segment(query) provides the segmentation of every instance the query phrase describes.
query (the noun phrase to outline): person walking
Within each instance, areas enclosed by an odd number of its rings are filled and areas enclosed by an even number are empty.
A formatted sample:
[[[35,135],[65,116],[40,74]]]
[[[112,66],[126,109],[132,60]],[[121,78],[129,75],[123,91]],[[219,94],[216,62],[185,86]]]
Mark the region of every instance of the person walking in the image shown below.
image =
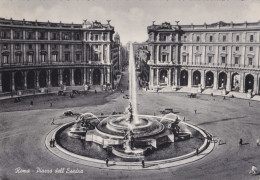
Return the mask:
[[[146,167],[145,166],[145,163],[143,158],[142,160],[142,168]]]
[[[55,125],[54,121],[54,117],[51,123],[51,125]]]
[[[195,107],[194,113],[196,114],[197,113],[197,109]]]
[[[199,148],[196,148],[196,155],[199,155]]]
[[[107,158],[105,160],[107,168],[109,165],[109,159]]]
[[[243,141],[242,138],[240,138],[239,143],[239,145],[243,145]]]

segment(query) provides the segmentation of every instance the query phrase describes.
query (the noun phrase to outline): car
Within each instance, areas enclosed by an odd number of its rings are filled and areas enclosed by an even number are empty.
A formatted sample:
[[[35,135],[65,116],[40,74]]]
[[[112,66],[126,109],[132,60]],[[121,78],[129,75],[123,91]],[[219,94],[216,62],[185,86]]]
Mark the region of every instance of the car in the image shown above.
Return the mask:
[[[75,114],[70,110],[68,110],[64,112],[65,117],[66,116],[71,116]]]
[[[61,91],[58,91],[57,95],[60,96],[65,96],[66,95],[65,92]]]

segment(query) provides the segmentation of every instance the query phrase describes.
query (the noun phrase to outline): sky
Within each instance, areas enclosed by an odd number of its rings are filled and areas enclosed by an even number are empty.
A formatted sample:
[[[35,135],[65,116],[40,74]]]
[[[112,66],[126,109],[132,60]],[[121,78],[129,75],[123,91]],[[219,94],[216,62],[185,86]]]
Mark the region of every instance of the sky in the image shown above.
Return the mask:
[[[111,20],[111,25],[115,27],[115,31],[119,33],[122,43],[124,44],[129,41],[135,42],[133,41],[141,42],[146,41],[148,37],[147,30],[147,26],[151,25],[153,20],[156,24],[160,24],[163,22],[169,22],[176,25],[175,21],[180,21],[179,24],[202,24],[206,23],[211,24],[219,21],[239,23],[247,21],[248,22],[256,22],[260,20],[260,0],[177,0],[0,0],[0,17],[10,19],[22,20],[23,19],[31,21],[40,21],[47,22],[48,20],[51,22],[77,23],[82,23],[84,19],[91,21],[97,20],[107,24],[107,20]]]

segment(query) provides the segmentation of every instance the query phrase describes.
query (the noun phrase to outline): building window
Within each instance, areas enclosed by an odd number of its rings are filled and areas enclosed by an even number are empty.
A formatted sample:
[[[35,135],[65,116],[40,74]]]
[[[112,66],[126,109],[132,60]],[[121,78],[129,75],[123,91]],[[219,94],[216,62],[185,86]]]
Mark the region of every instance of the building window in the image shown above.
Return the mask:
[[[44,50],[45,48],[44,44],[41,44],[41,50]]]
[[[226,42],[226,36],[224,34],[223,38],[223,42]]]
[[[70,61],[70,55],[71,54],[67,53],[65,55],[65,61]]]
[[[69,34],[65,34],[64,37],[65,40],[69,40]]]
[[[236,46],[236,51],[239,51],[239,46]]]
[[[77,49],[81,49],[82,46],[79,44],[77,45],[76,46]]]
[[[41,61],[44,62],[46,61],[46,56],[47,55],[43,54],[41,56]]]
[[[198,35],[196,38],[197,43],[198,42],[200,41],[200,37]]]
[[[95,39],[97,42],[99,38],[98,37],[100,36],[96,35],[95,34]]]
[[[57,61],[57,54],[53,54],[52,57],[52,61],[55,62]]]
[[[8,55],[3,55],[3,63],[6,64],[8,63]]]
[[[29,40],[33,38],[33,36],[32,32],[28,32],[28,36],[27,37]]]
[[[32,47],[32,44],[29,44],[29,48],[31,51]]]
[[[183,46],[183,50],[186,51],[186,46]]]
[[[31,63],[33,62],[33,55],[29,54],[31,55],[28,55],[28,62]]]
[[[160,41],[166,41],[167,36],[162,34],[160,36]]]
[[[248,59],[248,64],[251,65],[253,64],[253,59],[254,58],[250,57]]]
[[[40,40],[44,40],[45,38],[45,33],[43,32],[39,32],[39,38]]]
[[[252,51],[253,51],[253,47],[249,47],[249,50]]]
[[[107,39],[107,34],[105,34],[107,33],[103,34],[103,40],[106,41]]]
[[[65,46],[65,49],[69,49],[69,45],[67,43]]]
[[[77,32],[75,35],[75,39],[78,40],[80,40],[80,36]]]
[[[212,63],[212,56],[208,56],[208,63]]]
[[[76,61],[80,61],[80,54],[76,54]]]
[[[56,44],[52,44],[52,49],[57,49],[57,45]]]
[[[225,64],[226,62],[226,57],[222,56],[221,60],[222,58],[222,64]]]
[[[239,57],[235,57],[235,64],[239,64]]]
[[[238,34],[236,37],[236,42],[239,42],[239,38],[240,39]]]
[[[253,42],[254,40],[254,36],[252,35],[250,35],[250,42]]]
[[[183,55],[183,63],[186,63],[186,55]]]
[[[210,42],[213,42],[213,36],[211,34],[210,38]]]
[[[167,56],[166,55],[162,55],[162,60],[164,63],[167,59]]]
[[[163,48],[163,50],[167,50],[167,46],[164,45]]]
[[[184,36],[184,42],[188,41],[187,40],[187,36]]]
[[[21,55],[16,55],[15,58],[16,59],[16,63],[21,63]]]
[[[15,49],[18,50],[20,49],[20,44],[15,44]]]
[[[3,44],[3,48],[4,50],[8,49],[8,44]]]
[[[209,51],[212,51],[213,47],[211,46],[209,46]]]
[[[223,45],[222,50],[225,51],[226,49],[225,45],[224,47]]]
[[[196,50],[199,51],[199,46],[196,46]]]

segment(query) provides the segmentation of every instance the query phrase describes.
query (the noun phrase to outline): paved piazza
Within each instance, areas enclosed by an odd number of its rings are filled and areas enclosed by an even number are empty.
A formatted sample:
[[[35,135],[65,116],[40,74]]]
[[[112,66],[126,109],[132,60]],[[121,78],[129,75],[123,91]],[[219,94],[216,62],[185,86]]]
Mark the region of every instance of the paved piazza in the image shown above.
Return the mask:
[[[259,119],[260,115],[260,102],[255,101],[251,101],[249,106],[249,100],[230,98],[223,99],[223,97],[217,96],[200,95],[196,98],[189,98],[186,93],[153,93],[139,90],[137,91],[138,101],[138,110],[140,114],[160,115],[160,111],[166,108],[172,108],[181,115],[185,116],[188,123],[196,125],[212,134],[215,139],[221,139],[222,145],[216,144],[214,150],[208,155],[201,160],[184,165],[176,167],[154,170],[114,170],[107,168],[96,168],[73,163],[60,158],[51,153],[46,147],[44,142],[47,135],[50,131],[58,126],[71,121],[76,118],[66,118],[61,116],[66,108],[66,106],[76,112],[91,112],[97,115],[101,113],[110,114],[114,111],[117,112],[123,112],[128,104],[128,100],[123,98],[124,94],[119,91],[113,93],[107,92],[95,94],[81,95],[71,99],[68,96],[60,98],[55,98],[56,96],[35,97],[33,107],[29,108],[29,103],[32,97],[28,97],[19,104],[14,104],[12,100],[5,100],[1,102],[0,127],[0,145],[1,149],[0,154],[0,179],[8,179],[12,180],[17,179],[56,179],[60,178],[69,180],[74,179],[201,179],[259,179],[260,176],[250,176],[248,173],[252,165],[260,166],[260,147],[256,147],[256,140],[260,135],[260,123]],[[66,173],[66,168],[82,170],[84,174]],[[55,169],[65,168],[64,173],[55,173]],[[238,141],[242,137],[244,145],[240,146]],[[57,119],[54,126],[50,124],[53,118]],[[122,84],[122,88],[126,89],[126,84]],[[197,114],[193,114],[196,106]],[[53,104],[50,108],[50,98]],[[124,78],[123,83],[128,81]],[[127,79],[127,74],[123,77]],[[31,173],[26,173],[28,169]],[[69,106],[74,103],[73,107]]]

